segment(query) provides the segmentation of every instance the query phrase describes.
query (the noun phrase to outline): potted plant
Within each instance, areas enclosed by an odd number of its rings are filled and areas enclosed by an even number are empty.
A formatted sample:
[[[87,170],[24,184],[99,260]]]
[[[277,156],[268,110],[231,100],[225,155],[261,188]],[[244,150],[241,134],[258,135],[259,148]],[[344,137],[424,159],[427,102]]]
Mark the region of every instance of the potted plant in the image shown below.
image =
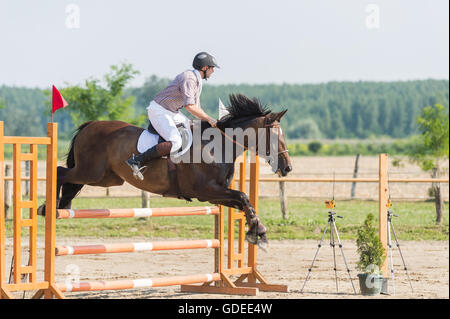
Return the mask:
[[[374,217],[372,214],[368,214],[364,223],[357,231],[357,251],[359,254],[359,261],[356,268],[364,273],[358,274],[360,285],[361,294],[366,295],[378,295],[381,291],[383,280],[383,274],[379,271],[385,259],[385,251],[377,234],[377,230],[374,226]]]

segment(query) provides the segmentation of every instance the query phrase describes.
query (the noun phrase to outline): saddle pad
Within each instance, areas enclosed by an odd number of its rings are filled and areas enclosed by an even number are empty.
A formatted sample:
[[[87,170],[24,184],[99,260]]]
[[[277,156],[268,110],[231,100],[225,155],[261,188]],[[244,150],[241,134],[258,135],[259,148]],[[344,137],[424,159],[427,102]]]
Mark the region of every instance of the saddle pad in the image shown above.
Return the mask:
[[[149,149],[157,144],[159,139],[159,135],[150,133],[148,130],[144,130],[141,134],[139,138],[138,137],[137,148],[138,152],[142,153]]]

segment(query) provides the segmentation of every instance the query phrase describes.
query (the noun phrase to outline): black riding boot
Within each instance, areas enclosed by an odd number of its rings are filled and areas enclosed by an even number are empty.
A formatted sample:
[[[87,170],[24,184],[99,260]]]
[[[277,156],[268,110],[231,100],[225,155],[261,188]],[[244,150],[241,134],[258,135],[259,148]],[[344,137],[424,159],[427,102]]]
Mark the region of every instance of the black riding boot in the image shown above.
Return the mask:
[[[171,142],[163,142],[154,146],[143,153],[136,155],[133,154],[125,163],[130,166],[133,172],[134,177],[138,179],[142,180],[144,179],[143,175],[141,171],[144,167],[143,165],[149,161],[156,158],[163,156],[169,155],[172,144]]]

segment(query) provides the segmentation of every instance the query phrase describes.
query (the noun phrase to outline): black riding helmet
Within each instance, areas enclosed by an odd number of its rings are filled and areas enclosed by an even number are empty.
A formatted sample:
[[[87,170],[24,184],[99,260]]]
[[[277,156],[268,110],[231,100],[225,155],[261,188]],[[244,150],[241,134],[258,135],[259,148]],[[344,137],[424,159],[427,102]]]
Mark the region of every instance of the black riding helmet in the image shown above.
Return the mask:
[[[200,52],[194,57],[193,64],[194,69],[201,70],[202,67],[207,66],[220,68],[217,64],[216,59],[211,55],[206,52]],[[204,72],[205,74],[205,79],[206,77],[206,72]]]

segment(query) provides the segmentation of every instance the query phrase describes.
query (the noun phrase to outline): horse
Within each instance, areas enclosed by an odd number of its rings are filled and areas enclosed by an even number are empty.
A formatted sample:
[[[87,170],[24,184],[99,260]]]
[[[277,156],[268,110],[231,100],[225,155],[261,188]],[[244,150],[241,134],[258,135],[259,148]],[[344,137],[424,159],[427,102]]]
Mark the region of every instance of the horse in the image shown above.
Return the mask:
[[[246,234],[246,240],[263,248],[267,247],[268,243],[265,227],[260,220],[245,193],[229,188],[234,174],[234,160],[249,148],[249,140],[247,136],[242,143],[226,134],[228,128],[254,131],[257,140],[263,138],[268,141],[269,130],[276,131],[275,137],[278,144],[277,152],[269,158],[267,154],[269,145],[263,150],[254,149],[255,152],[273,164],[276,156],[278,165],[272,169],[281,176],[286,176],[292,169],[283,133],[280,127],[280,121],[287,110],[277,113],[270,110],[256,98],[251,99],[241,94],[230,94],[230,105],[226,107],[228,114],[217,121],[216,128],[212,128],[207,122],[201,120],[201,132],[206,129],[219,130],[223,145],[231,140],[233,148],[232,160],[227,162],[223,159],[226,154],[222,154],[222,161],[205,161],[202,155],[200,162],[182,161],[175,163],[176,179],[170,178],[168,162],[169,158],[154,159],[147,163],[141,180],[134,177],[131,169],[125,162],[131,155],[137,153],[137,141],[144,128],[120,121],[89,121],[79,126],[74,133],[67,156],[66,167],[57,166],[57,209],[70,209],[72,201],[85,185],[106,187],[122,185],[125,181],[139,189],[169,197],[183,198],[188,200],[195,199],[238,209],[244,212],[249,230]],[[204,135],[199,146],[202,152],[210,140],[204,140]],[[39,215],[45,215],[45,203],[38,210]],[[193,145],[188,153],[191,155],[196,151]]]

